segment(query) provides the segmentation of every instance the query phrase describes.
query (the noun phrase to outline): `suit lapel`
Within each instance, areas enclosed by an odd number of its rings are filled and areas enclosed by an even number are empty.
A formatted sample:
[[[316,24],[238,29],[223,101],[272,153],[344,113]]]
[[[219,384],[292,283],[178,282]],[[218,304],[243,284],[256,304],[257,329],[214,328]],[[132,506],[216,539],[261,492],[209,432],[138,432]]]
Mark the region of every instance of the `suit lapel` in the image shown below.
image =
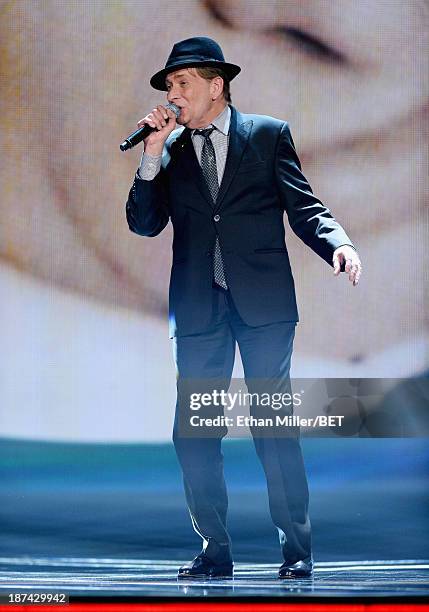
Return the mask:
[[[240,115],[232,105],[231,107],[231,120],[229,134],[228,152],[223,176],[216,202],[214,209],[217,211],[221,206],[226,194],[237,171],[246,146],[248,141],[253,123],[251,120],[243,123]]]
[[[239,166],[250,135],[253,123],[251,120],[242,123],[240,112],[239,114],[234,107],[230,105],[231,111],[228,150],[224,173],[215,205],[213,205],[213,201],[211,195],[195,152],[191,137],[191,130],[186,127],[173,145],[177,152],[182,158],[182,163],[192,179],[196,183],[199,190],[211,209],[216,211],[220,208]]]
[[[185,128],[180,136],[177,140],[177,149],[182,158],[182,162],[186,170],[189,174],[191,178],[196,184],[202,195],[210,206],[211,210],[213,207],[213,201],[211,195],[195,152],[191,137],[191,131],[189,128]]]

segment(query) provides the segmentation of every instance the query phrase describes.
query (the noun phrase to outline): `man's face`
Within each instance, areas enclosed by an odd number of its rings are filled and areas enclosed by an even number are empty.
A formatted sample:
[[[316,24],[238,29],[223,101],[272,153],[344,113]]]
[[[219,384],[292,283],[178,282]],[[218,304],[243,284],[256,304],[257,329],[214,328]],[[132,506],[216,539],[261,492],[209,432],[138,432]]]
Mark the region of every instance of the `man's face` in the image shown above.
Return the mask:
[[[181,110],[177,123],[193,129],[203,127],[207,124],[207,117],[214,105],[213,96],[215,94],[216,84],[211,80],[205,79],[199,75],[194,68],[177,70],[167,75],[166,80],[168,102],[176,104]]]

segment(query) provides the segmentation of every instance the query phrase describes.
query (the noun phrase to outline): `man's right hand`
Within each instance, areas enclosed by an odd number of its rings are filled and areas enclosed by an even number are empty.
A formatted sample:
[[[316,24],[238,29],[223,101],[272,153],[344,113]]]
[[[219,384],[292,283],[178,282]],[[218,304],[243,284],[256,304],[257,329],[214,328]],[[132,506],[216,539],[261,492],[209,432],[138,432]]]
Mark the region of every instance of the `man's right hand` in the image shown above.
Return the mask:
[[[171,110],[166,108],[162,105],[159,105],[138,122],[138,128],[140,128],[147,124],[157,129],[144,139],[144,152],[150,155],[161,155],[163,150],[164,143],[169,135],[176,127],[176,116]]]

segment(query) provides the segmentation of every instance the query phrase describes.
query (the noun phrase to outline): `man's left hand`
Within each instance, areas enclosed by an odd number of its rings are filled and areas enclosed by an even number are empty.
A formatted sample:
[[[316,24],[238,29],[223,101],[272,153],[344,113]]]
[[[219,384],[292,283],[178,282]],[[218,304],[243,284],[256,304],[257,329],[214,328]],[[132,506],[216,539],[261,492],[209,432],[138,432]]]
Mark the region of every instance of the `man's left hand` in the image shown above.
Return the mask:
[[[333,257],[334,275],[338,275],[340,272],[341,264],[345,263],[345,271],[349,276],[349,280],[353,282],[353,287],[358,284],[362,269],[361,262],[357,252],[352,247],[347,245],[344,245],[337,248],[334,252]]]

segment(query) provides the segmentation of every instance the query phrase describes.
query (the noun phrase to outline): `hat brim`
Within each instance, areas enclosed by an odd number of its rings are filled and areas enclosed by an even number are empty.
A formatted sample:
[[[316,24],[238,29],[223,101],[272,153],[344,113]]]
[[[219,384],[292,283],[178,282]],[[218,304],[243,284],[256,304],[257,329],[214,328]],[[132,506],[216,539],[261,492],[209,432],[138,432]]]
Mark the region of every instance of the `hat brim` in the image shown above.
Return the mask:
[[[208,60],[206,61],[195,61],[181,62],[163,69],[151,77],[150,83],[153,88],[162,91],[167,91],[167,87],[165,81],[166,76],[170,73],[182,69],[180,68],[201,67],[213,67],[222,69],[228,77],[230,81],[240,73],[241,69],[239,66],[230,63],[213,60]]]

